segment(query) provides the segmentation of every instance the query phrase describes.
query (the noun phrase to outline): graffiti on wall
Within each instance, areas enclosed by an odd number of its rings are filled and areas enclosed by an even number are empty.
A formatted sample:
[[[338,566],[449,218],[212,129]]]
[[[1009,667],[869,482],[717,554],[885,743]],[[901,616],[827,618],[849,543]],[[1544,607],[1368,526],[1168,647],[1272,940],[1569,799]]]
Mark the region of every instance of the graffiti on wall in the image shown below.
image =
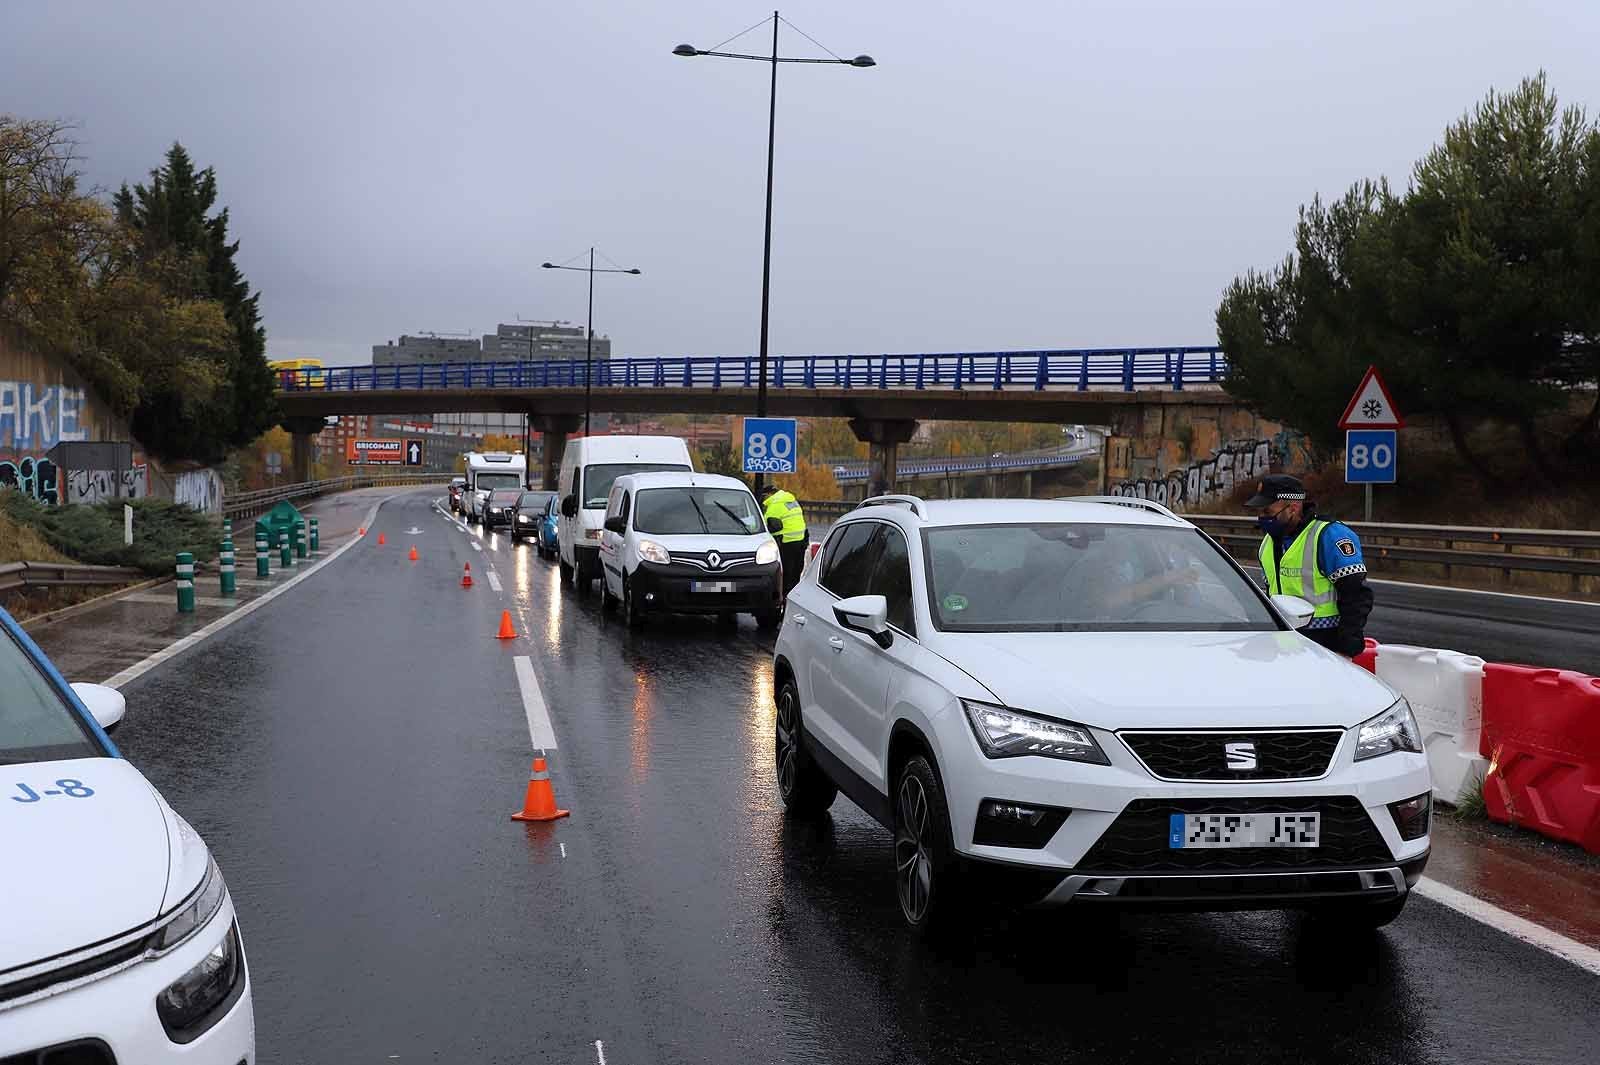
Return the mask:
[[[205,512],[220,512],[222,505],[222,483],[220,475],[213,469],[184,471],[175,478],[173,493],[174,502]]]
[[[59,502],[58,470],[54,463],[41,456],[23,456],[0,460],[0,488],[16,489],[42,502],[53,504]]]
[[[1225,445],[1210,457],[1158,477],[1127,480],[1110,488],[1113,495],[1147,499],[1172,509],[1179,510],[1230,495],[1237,483],[1263,475],[1272,469],[1275,460],[1281,461],[1281,453],[1268,440],[1247,440]]]
[[[99,502],[114,499],[130,499],[141,498],[147,494],[145,466],[136,466],[126,470],[76,470],[68,472],[66,488],[66,501],[70,504]]]
[[[0,446],[19,451],[45,452],[62,442],[84,441],[88,435],[81,423],[86,401],[85,389],[60,385],[40,386],[28,381],[0,380]]]

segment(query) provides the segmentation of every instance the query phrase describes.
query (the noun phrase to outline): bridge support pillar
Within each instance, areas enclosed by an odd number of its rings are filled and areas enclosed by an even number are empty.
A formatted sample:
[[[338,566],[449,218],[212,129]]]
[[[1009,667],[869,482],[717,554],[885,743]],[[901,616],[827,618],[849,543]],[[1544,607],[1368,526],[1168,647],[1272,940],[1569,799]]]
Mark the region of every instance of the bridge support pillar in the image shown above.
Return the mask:
[[[879,419],[855,418],[850,421],[850,427],[858,440],[869,444],[869,467],[867,491],[868,496],[896,491],[898,446],[911,440],[917,427],[916,421],[909,419]]]
[[[541,489],[551,491],[558,490],[558,477],[561,463],[569,434],[576,431],[582,423],[582,415],[568,414],[530,414],[528,427],[541,433],[543,441],[543,456]]]
[[[314,448],[313,437],[324,428],[325,422],[321,417],[292,417],[283,420],[282,425],[291,435],[291,472],[293,482],[304,482],[312,480],[312,471]]]

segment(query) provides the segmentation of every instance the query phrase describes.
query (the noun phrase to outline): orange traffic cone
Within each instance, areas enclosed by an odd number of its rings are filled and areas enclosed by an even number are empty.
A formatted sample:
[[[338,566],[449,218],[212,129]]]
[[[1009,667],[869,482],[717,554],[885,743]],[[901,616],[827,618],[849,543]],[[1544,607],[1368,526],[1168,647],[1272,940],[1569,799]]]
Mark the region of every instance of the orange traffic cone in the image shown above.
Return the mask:
[[[416,546],[412,545],[410,549],[408,557],[410,561],[416,561],[419,559],[419,555]]]
[[[377,542],[381,546],[386,543],[386,539],[384,534],[380,531]]]
[[[511,815],[512,820],[528,822],[550,821],[569,816],[570,811],[558,808],[544,757],[536,757],[533,761],[522,810]]]
[[[364,537],[366,534],[366,528],[363,526],[358,528],[358,536]]]
[[[461,582],[461,586],[465,588],[469,588],[473,586],[473,581],[470,569],[470,563],[466,563],[464,567],[464,572]]]
[[[509,610],[503,610],[500,621],[499,630],[496,635],[496,639],[514,639],[518,635],[514,629],[511,617]]]

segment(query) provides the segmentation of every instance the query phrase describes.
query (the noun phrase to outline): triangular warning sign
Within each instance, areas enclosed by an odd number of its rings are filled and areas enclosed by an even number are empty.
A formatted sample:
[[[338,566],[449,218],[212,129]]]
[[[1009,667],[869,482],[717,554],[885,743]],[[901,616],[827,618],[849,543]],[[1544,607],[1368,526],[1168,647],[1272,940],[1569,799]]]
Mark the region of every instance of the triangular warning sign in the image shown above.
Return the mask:
[[[1375,366],[1370,365],[1338,424],[1341,429],[1375,428],[1380,429],[1403,427],[1404,423],[1397,410],[1390,395]]]

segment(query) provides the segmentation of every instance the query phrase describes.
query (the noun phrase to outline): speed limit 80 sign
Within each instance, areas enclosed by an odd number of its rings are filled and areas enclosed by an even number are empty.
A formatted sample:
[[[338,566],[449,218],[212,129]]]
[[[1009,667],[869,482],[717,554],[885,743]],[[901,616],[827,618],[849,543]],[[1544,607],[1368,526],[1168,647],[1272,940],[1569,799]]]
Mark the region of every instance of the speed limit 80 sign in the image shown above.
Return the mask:
[[[797,435],[796,419],[791,418],[745,418],[743,422],[742,469],[744,473],[793,473],[796,467]]]
[[[1397,479],[1397,432],[1393,429],[1351,429],[1346,432],[1345,477],[1347,484],[1394,484]]]

